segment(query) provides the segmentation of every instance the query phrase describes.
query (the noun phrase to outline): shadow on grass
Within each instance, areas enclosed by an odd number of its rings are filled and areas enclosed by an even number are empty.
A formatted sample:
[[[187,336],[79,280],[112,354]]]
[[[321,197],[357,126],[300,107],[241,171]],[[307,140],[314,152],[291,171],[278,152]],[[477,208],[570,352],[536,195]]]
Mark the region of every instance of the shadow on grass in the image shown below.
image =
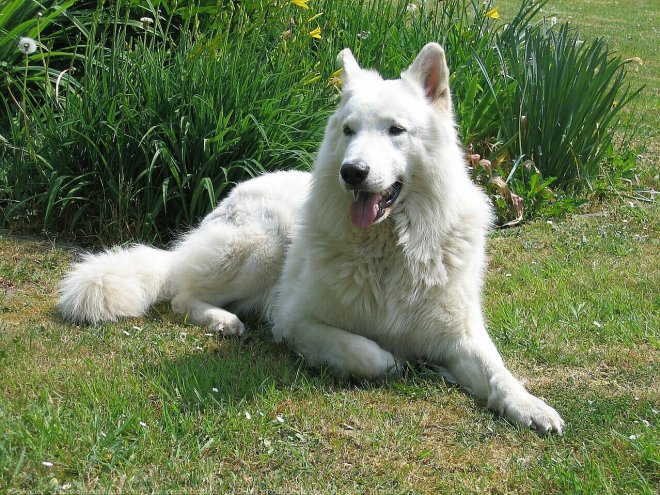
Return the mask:
[[[407,365],[398,373],[371,381],[339,377],[328,367],[312,368],[286,344],[274,342],[267,324],[252,324],[244,338],[215,339],[203,349],[145,364],[141,372],[151,388],[167,402],[175,404],[182,410],[201,410],[209,408],[232,409],[239,405],[284,400],[299,397],[315,397],[319,394],[347,394],[379,390],[414,401],[427,402],[431,408],[444,405],[456,391],[462,389],[445,381],[439,368],[420,363]],[[486,408],[483,402],[461,391],[468,402],[473,402],[475,411]]]
[[[337,388],[342,383],[328,370],[312,370],[284,344],[275,343],[265,325],[252,326],[246,336],[239,338],[215,339],[204,347],[191,352],[145,365],[141,372],[150,387],[156,389],[157,393],[183,410],[232,407],[242,403],[268,400],[269,397],[286,395],[321,387]]]

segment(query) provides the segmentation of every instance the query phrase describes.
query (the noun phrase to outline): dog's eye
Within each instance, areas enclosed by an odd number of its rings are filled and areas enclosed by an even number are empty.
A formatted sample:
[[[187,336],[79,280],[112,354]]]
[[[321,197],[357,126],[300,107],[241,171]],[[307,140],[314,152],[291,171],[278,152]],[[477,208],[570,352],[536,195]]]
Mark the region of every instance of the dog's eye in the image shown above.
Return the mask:
[[[343,134],[347,136],[350,136],[354,134],[356,132],[347,125],[344,125],[343,128]]]
[[[388,130],[388,134],[392,136],[397,136],[402,134],[407,131],[406,130],[406,129],[398,125],[391,125]]]

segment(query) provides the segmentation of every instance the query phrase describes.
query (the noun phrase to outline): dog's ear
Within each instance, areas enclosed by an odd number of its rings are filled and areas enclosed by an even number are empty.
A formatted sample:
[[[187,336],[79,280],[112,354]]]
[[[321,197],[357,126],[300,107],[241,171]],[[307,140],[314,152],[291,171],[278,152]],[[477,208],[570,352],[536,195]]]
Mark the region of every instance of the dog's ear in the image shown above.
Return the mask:
[[[339,52],[336,60],[337,66],[343,69],[341,74],[342,82],[342,86],[346,86],[351,83],[351,79],[357,78],[361,70],[350,49],[346,48]]]
[[[443,108],[449,109],[451,105],[449,86],[449,70],[446,62],[445,53],[442,47],[436,43],[427,43],[422,49],[410,67],[401,76],[411,78],[421,85],[429,101]]]

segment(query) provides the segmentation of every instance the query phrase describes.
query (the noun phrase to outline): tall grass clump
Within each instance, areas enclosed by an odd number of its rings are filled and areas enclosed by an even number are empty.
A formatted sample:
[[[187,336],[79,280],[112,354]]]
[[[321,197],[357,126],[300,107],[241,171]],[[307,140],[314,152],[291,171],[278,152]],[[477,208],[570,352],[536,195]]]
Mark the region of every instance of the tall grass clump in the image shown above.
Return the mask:
[[[30,0],[6,0],[0,3],[0,69],[2,102],[10,101],[20,107],[22,98],[32,96],[42,104],[52,103],[57,85],[57,81],[63,70],[70,68],[73,61],[80,58],[79,52],[85,41],[86,27],[91,21],[92,12],[86,2],[74,0],[46,0],[42,1]],[[26,51],[17,48],[19,41],[29,39],[33,49]],[[6,132],[7,128],[5,119],[0,119],[1,130]],[[60,84],[65,87],[71,80],[60,78]],[[24,94],[29,87],[31,94]]]
[[[571,33],[561,29],[550,35],[535,22],[541,3],[524,0],[517,16],[504,27],[492,2],[466,1],[425,2],[413,9],[407,2],[377,0],[360,3],[360,9],[350,0],[284,2],[222,2],[219,9],[204,1],[156,2],[117,2],[78,17],[69,14],[58,17],[61,41],[74,27],[80,32],[71,46],[58,52],[71,54],[69,66],[49,66],[49,57],[19,59],[18,74],[27,74],[38,65],[51,71],[49,91],[38,85],[16,84],[10,97],[1,92],[5,114],[0,120],[0,190],[0,220],[5,228],[43,229],[87,241],[113,242],[134,239],[163,242],[207,213],[235,183],[268,170],[310,167],[326,121],[341,90],[334,57],[347,45],[366,66],[375,67],[388,77],[396,77],[428,40],[440,41],[447,49],[462,137],[467,147],[494,162],[485,181],[503,211],[520,204],[515,198],[535,201],[555,176],[562,185],[571,183],[569,176],[559,170],[577,167],[574,154],[580,158],[580,178],[586,177],[585,155],[576,146],[575,129],[588,127],[590,122],[559,111],[552,117],[568,138],[549,137],[544,127],[534,134],[532,127],[552,126],[543,107],[535,115],[529,105],[549,105],[542,98],[560,96],[559,89],[547,94],[546,85],[565,82],[564,55],[546,40],[563,39]],[[597,119],[599,143],[591,143],[597,164],[616,118]],[[517,164],[534,160],[542,175],[531,187]],[[619,97],[623,76],[620,70],[608,92],[618,98],[617,113],[631,95]],[[549,49],[532,70],[527,60],[531,49]],[[593,67],[576,55],[572,72],[581,74]],[[602,47],[595,58],[611,65],[608,51]],[[604,86],[612,84],[610,75],[597,65]],[[90,3],[71,0],[70,9],[87,9]],[[548,156],[556,153],[555,168],[546,168]],[[529,124],[524,130],[519,124],[523,114]],[[549,63],[554,55],[562,62]]]
[[[507,26],[497,37],[497,48],[503,57],[502,72],[504,78],[515,82],[512,100],[502,116],[501,134],[503,141],[510,143],[507,148],[510,157],[533,161],[536,167],[545,178],[554,178],[554,186],[572,190],[589,187],[601,171],[602,162],[606,152],[611,149],[613,137],[621,121],[621,111],[640,90],[631,90],[625,76],[625,64],[619,56],[614,56],[604,39],[600,38],[586,42],[581,40],[576,29],[567,24],[555,24],[545,20],[520,30]]]

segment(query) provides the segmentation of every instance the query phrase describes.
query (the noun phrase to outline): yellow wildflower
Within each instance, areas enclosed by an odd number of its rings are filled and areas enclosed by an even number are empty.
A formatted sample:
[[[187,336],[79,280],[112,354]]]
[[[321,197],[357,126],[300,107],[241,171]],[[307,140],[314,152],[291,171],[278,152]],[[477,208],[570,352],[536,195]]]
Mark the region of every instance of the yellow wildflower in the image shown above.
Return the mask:
[[[321,31],[320,27],[317,26],[316,28],[308,33],[312,38],[321,39]]]
[[[290,3],[295,5],[301,8],[308,9],[309,9],[309,6],[307,5],[309,1],[310,0],[290,0]]]
[[[489,18],[497,20],[500,19],[500,15],[497,9],[498,8],[493,8],[486,12],[485,16]]]
[[[344,69],[340,68],[336,70],[330,75],[330,76],[328,80],[328,86],[331,86],[338,90],[340,90],[342,85],[342,82],[341,75]]]

